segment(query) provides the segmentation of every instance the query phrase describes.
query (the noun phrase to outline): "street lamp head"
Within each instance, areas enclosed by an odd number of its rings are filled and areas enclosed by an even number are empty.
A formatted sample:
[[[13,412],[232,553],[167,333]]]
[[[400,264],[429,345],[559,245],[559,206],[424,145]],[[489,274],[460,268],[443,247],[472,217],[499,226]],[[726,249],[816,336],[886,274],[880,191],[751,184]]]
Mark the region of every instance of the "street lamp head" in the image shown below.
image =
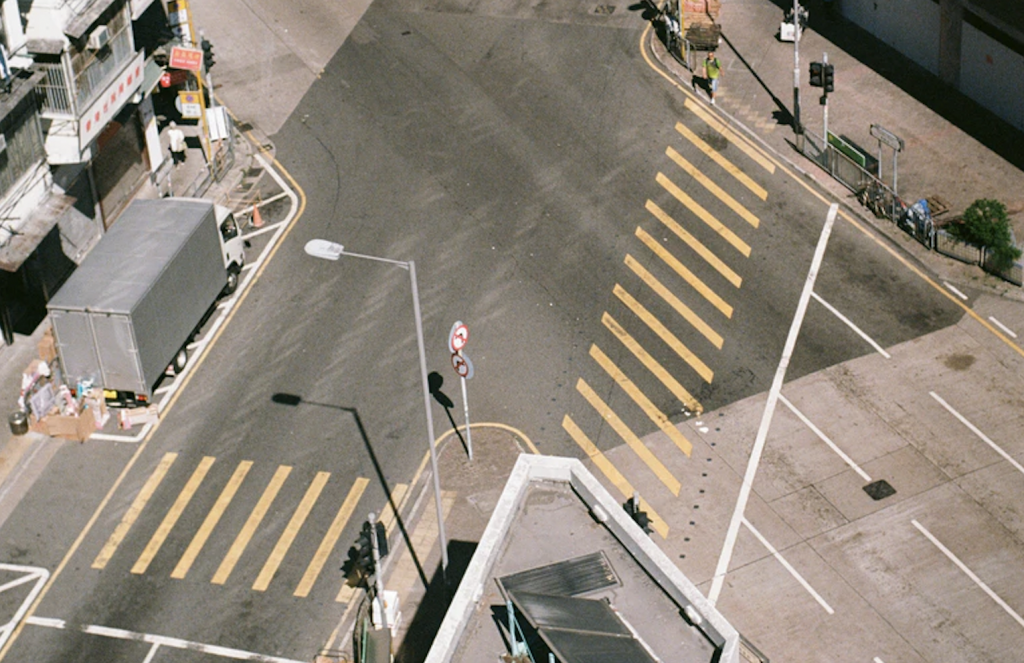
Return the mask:
[[[306,253],[313,257],[335,261],[339,260],[344,251],[343,245],[325,240],[321,239],[313,239],[306,243],[304,249]]]

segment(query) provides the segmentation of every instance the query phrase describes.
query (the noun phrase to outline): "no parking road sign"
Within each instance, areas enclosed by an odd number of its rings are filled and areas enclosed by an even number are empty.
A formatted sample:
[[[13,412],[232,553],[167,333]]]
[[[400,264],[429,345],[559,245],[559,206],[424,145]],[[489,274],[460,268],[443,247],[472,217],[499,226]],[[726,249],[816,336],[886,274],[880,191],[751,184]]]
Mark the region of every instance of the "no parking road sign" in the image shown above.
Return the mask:
[[[452,354],[456,353],[462,350],[468,342],[469,333],[468,328],[463,322],[457,321],[452,328],[449,337],[449,349]]]

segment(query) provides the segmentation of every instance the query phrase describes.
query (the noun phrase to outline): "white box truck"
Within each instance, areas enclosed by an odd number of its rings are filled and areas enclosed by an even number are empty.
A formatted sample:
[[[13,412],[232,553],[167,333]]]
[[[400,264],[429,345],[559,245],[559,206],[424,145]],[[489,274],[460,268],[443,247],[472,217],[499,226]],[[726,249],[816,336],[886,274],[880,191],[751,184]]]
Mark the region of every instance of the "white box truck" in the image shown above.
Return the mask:
[[[208,200],[184,198],[134,200],[47,305],[63,379],[71,390],[89,386],[102,388],[109,403],[133,407],[150,401],[153,390],[169,369],[182,370],[188,358],[187,347],[212,311],[219,297],[235,290],[244,261],[244,243],[232,213]]]

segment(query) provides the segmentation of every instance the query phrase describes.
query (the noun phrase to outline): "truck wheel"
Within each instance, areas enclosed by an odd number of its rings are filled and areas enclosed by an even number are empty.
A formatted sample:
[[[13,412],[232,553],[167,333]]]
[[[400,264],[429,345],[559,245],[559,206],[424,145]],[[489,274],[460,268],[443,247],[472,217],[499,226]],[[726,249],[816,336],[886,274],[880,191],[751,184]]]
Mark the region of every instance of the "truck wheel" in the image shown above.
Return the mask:
[[[238,286],[239,282],[239,269],[233,267],[228,269],[226,283],[221,296],[228,296],[234,293]]]
[[[184,369],[188,360],[188,354],[187,349],[182,347],[175,356],[172,362],[172,367],[175,374],[180,374]]]

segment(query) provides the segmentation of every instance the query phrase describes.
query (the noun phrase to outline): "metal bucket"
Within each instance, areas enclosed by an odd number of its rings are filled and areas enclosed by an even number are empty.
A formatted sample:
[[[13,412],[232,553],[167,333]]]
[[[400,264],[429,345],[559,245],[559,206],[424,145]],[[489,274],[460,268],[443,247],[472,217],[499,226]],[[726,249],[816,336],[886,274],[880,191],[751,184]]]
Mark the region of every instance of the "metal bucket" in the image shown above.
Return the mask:
[[[15,435],[25,435],[29,430],[28,413],[22,410],[18,410],[10,414],[8,418],[11,432]]]

